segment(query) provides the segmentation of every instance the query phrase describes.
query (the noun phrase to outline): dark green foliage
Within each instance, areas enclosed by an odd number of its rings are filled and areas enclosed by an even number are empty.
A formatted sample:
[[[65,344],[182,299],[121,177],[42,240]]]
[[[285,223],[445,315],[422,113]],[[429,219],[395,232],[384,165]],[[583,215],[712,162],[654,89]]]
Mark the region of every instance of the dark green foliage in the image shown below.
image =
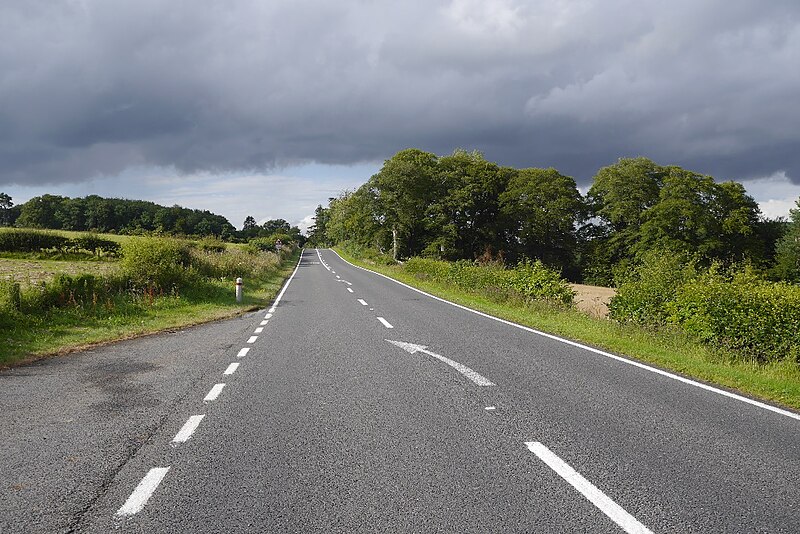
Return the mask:
[[[115,241],[104,239],[95,234],[86,234],[70,240],[70,246],[77,250],[83,250],[90,252],[94,255],[105,255],[116,256],[120,250],[120,245]]]
[[[778,279],[800,284],[800,199],[797,200],[797,208],[790,211],[790,222],[784,236],[777,242],[775,257],[776,262],[772,272],[773,277]]]
[[[64,250],[70,246],[70,239],[60,235],[53,233],[30,230],[13,229],[0,232],[0,252],[14,252],[31,253],[52,250]]]

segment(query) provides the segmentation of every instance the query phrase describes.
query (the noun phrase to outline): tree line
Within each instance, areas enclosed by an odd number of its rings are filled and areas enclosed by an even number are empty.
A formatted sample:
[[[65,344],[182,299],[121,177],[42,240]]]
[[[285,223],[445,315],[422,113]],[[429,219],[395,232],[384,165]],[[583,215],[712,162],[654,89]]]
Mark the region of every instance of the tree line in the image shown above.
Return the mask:
[[[146,234],[155,233],[186,236],[213,237],[229,241],[246,241],[250,239],[277,236],[285,242],[291,241],[302,244],[304,238],[297,227],[292,227],[283,219],[270,220],[259,226],[251,215],[246,218],[242,230],[238,231],[226,218],[206,210],[189,209],[177,205],[166,207],[148,201],[106,198],[95,195],[79,198],[73,198],[48,194],[36,197],[20,205],[14,205],[12,198],[5,193],[0,193],[0,226],[126,234]]]
[[[414,148],[398,152],[362,186],[330,200],[328,207],[318,206],[309,236],[310,242],[327,245],[348,242],[364,247],[373,247],[396,259],[421,256],[449,259],[488,260],[515,263],[525,258],[536,259],[561,270],[570,280],[610,285],[615,272],[625,271],[651,250],[690,255],[703,264],[747,262],[779,279],[800,281],[800,200],[789,221],[767,219],[742,185],[733,181],[717,182],[712,177],[675,166],[662,166],[644,157],[623,158],[597,172],[585,197],[579,192],[575,180],[552,168],[515,169],[487,161],[480,152],[460,150],[442,157]]]

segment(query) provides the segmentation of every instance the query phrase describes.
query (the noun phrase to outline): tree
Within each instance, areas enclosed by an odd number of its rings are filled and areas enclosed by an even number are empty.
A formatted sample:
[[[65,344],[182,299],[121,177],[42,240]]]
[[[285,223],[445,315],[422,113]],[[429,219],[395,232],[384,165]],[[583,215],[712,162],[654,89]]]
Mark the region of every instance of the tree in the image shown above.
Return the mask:
[[[314,224],[308,229],[308,240],[315,246],[326,246],[330,243],[327,234],[328,221],[330,217],[330,210],[319,204],[315,211]]]
[[[516,245],[517,256],[523,255],[533,259],[539,259],[548,265],[568,269],[574,266],[577,241],[575,224],[584,211],[584,204],[573,178],[560,174],[555,168],[543,169],[529,168],[514,173],[505,190],[500,196],[501,211],[509,223],[511,243]]]
[[[778,279],[788,281],[795,283],[800,283],[800,197],[796,202],[797,208],[790,210],[790,220],[788,229],[784,236],[779,240],[776,249],[776,263],[772,271],[773,276]]]
[[[0,226],[6,226],[10,225],[10,215],[11,209],[14,205],[12,197],[5,193],[0,192]]]

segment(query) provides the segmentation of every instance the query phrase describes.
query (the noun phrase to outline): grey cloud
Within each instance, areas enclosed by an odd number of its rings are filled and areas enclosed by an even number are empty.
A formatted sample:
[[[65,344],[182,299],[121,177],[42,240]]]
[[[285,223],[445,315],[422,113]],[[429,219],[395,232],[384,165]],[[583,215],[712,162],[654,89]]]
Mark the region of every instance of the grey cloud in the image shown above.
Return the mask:
[[[115,175],[134,166],[171,166],[183,172],[269,169],[298,162],[345,163],[381,160],[410,145],[443,154],[457,147],[478,148],[499,163],[518,166],[554,166],[585,183],[598,168],[622,156],[643,155],[734,180],[783,172],[800,183],[800,108],[795,104],[800,85],[800,5],[790,1],[768,3],[738,0],[655,2],[626,0],[577,2],[492,0],[456,0],[451,2],[291,1],[175,2],[86,0],[61,3],[24,1],[3,3],[0,16],[5,45],[0,58],[0,184],[31,184],[86,180],[96,175]]]

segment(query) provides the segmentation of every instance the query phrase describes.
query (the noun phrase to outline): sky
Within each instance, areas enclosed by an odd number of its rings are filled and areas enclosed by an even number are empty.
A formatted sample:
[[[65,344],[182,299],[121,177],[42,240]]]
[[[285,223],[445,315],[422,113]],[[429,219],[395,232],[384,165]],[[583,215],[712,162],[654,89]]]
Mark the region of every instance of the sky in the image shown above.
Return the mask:
[[[585,192],[598,169],[623,157],[647,156],[662,165],[673,164],[721,179],[741,181],[768,217],[786,215],[800,195],[800,3],[795,0],[528,0],[408,0],[401,2],[370,0],[169,0],[4,0],[0,6],[0,187],[18,203],[40,194],[133,198],[212,211],[227,217],[238,228],[249,214],[259,221],[281,218],[306,228],[317,205],[366,181],[395,152],[412,146],[444,156],[457,148],[478,149],[491,161],[517,167],[553,167],[574,178]]]

